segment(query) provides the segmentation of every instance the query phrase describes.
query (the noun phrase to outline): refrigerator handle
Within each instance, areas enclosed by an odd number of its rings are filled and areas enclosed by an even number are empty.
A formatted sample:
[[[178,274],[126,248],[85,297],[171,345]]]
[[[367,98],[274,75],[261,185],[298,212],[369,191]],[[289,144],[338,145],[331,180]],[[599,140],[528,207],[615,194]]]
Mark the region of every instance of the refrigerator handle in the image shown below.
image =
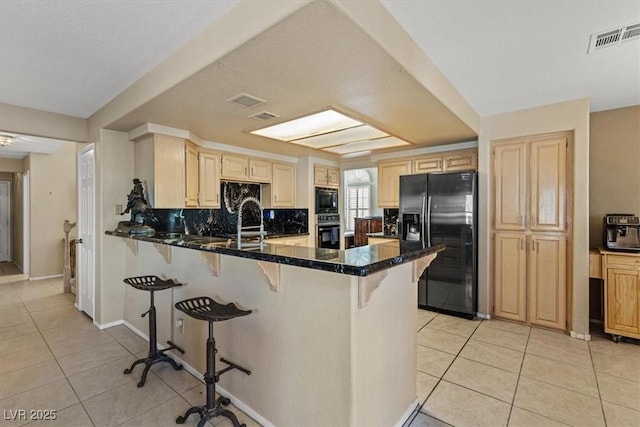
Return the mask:
[[[431,196],[429,196],[427,203],[427,245],[431,246]]]

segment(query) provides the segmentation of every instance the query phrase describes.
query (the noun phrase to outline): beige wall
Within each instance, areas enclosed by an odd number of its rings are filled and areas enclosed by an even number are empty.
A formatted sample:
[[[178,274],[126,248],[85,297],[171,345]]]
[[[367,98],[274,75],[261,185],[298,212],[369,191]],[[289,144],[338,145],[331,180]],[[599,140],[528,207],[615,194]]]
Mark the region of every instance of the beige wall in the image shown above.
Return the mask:
[[[490,281],[490,221],[489,210],[492,202],[490,195],[488,177],[490,165],[490,142],[495,140],[562,131],[572,131],[574,136],[574,168],[573,183],[574,197],[573,228],[572,293],[569,297],[572,310],[570,321],[571,330],[579,334],[589,334],[589,285],[588,274],[589,186],[589,102],[587,98],[485,117],[481,118],[481,131],[479,137],[479,198],[480,202],[479,217],[480,226],[479,239],[479,279],[478,302],[480,312],[492,313],[492,285]]]
[[[631,213],[640,216],[640,106],[628,107],[590,114],[590,174],[589,179],[590,191],[589,214],[590,223],[589,242],[591,247],[601,246],[603,242],[603,216],[608,213]]]
[[[104,324],[123,319],[124,295],[124,286],[121,281],[124,275],[126,257],[134,256],[123,240],[105,236],[104,231],[115,229],[119,221],[128,220],[128,215],[122,216],[115,214],[115,205],[120,204],[126,207],[127,195],[131,189],[134,172],[134,143],[128,140],[126,133],[102,130],[100,140],[96,145],[96,221],[95,286],[95,313],[94,318],[97,323]],[[143,274],[157,274],[154,270]],[[113,276],[118,277],[117,284],[113,280]]]
[[[22,184],[23,175],[20,171],[15,173],[13,173],[11,201],[12,205],[11,210],[12,219],[11,230],[11,258],[21,270],[23,270],[24,264],[23,255],[23,226],[24,222],[23,213],[23,182]]]
[[[87,120],[82,118],[75,117],[22,107],[6,104],[0,104],[0,130],[4,131],[72,141],[83,142],[87,141]]]
[[[65,218],[75,223],[77,206],[76,167],[76,154],[77,144],[69,142],[64,144],[55,152],[51,154],[39,154],[33,153],[29,155],[30,177],[30,277],[35,278],[62,274],[64,261],[63,226]]]
[[[18,159],[0,158],[0,172],[23,172],[23,159]]]

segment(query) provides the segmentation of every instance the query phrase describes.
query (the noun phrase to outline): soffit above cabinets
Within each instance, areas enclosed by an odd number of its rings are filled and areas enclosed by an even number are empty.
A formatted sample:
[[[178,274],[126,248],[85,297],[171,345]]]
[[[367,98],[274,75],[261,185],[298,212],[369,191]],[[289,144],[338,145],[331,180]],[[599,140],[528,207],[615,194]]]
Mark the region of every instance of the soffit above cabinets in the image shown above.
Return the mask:
[[[328,153],[311,147],[324,145],[322,138],[295,145],[255,135],[250,132],[316,112],[332,108],[388,134],[418,146],[440,145],[475,139],[476,133],[446,107],[337,7],[328,2],[312,2],[192,76],[109,125],[110,129],[127,132],[144,123],[150,122],[191,131],[206,140],[293,156],[310,155],[333,158],[341,153]],[[252,107],[232,104],[226,100],[243,93],[267,101]],[[264,111],[277,115],[274,119],[260,120],[249,117]]]

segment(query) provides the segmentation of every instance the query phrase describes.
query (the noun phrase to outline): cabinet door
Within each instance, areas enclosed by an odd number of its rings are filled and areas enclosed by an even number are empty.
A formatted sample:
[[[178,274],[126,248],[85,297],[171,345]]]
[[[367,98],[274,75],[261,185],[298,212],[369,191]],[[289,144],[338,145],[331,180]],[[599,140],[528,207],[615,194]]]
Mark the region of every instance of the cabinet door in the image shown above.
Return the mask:
[[[328,169],[327,167],[315,165],[314,168],[314,184],[317,186],[327,186],[328,184]]]
[[[566,239],[564,235],[559,236],[541,235],[532,235],[530,244],[529,287],[529,322],[533,324],[562,330],[566,329]]]
[[[340,177],[340,170],[335,168],[328,168],[327,171],[327,185],[330,187],[339,187]]]
[[[527,320],[526,312],[526,235],[522,233],[496,233],[494,239],[494,316],[523,322]]]
[[[184,139],[161,135],[155,135],[154,140],[154,187],[155,199],[154,208],[179,208],[184,207],[185,201],[185,143]]]
[[[402,175],[406,175],[411,174],[412,166],[412,160],[404,160],[402,161],[397,161],[380,163],[378,167],[378,203],[379,207],[394,208],[399,208],[399,177]]]
[[[494,151],[494,225],[496,230],[525,230],[526,199],[527,151],[527,145],[523,142],[495,146]]]
[[[270,183],[272,176],[272,166],[271,162],[255,159],[249,159],[249,180],[251,181],[263,183]]]
[[[272,186],[272,196],[271,207],[295,207],[295,184],[296,180],[295,165],[287,164],[273,163]]]
[[[536,141],[531,142],[531,182],[530,189],[531,231],[565,231],[566,190],[566,160],[567,140],[563,137],[558,137],[553,139]]]
[[[198,154],[196,146],[187,142],[185,146],[185,207],[197,207],[198,205],[199,170],[198,159]]]
[[[220,157],[218,154],[202,151],[198,154],[199,166],[199,207],[220,208],[220,172],[219,168],[220,162]]]
[[[640,269],[607,268],[606,287],[606,299],[605,332],[623,335],[632,333],[634,337],[638,338],[640,333]]]
[[[460,152],[453,154],[445,154],[444,159],[444,171],[450,171],[477,170],[477,150],[470,150],[468,151]]]
[[[222,178],[241,180],[248,180],[248,158],[244,157],[228,155],[222,155],[222,169],[221,174]]]
[[[443,158],[440,154],[439,156],[431,156],[419,158],[413,161],[413,173],[424,173],[439,172],[443,171]]]
[[[355,218],[354,223],[354,227],[355,245],[356,247],[360,246],[364,246],[368,244],[368,238],[366,234],[369,233],[369,220],[365,218]]]

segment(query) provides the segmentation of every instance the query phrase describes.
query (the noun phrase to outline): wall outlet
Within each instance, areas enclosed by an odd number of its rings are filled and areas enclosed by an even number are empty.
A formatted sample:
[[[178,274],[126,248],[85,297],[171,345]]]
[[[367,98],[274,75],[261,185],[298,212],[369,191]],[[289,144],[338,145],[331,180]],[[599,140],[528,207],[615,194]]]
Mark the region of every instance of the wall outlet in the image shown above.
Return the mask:
[[[175,327],[182,333],[184,333],[184,321],[183,319],[179,319],[175,321]]]
[[[115,214],[117,215],[121,215],[123,211],[123,205],[121,204],[116,204],[115,207]]]

